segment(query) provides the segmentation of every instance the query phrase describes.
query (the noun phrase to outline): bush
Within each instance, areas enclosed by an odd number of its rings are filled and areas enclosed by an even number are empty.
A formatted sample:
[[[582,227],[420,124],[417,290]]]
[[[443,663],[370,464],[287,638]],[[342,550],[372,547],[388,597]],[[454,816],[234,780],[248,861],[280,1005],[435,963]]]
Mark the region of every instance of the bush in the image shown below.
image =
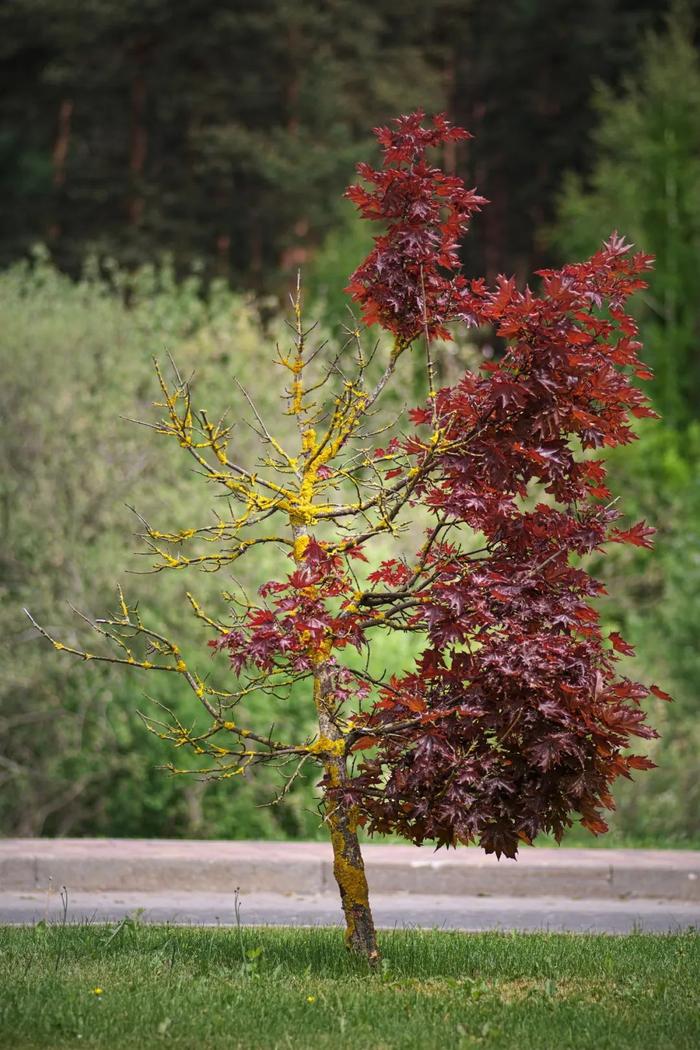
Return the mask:
[[[80,625],[64,601],[68,595],[81,610],[97,613],[125,570],[147,569],[143,557],[124,562],[125,537],[139,526],[126,500],[150,521],[174,523],[211,514],[209,505],[194,508],[202,493],[163,447],[123,417],[144,418],[157,390],[150,356],[171,348],[183,368],[194,368],[211,405],[228,403],[220,376],[237,374],[263,404],[274,396],[256,368],[261,341],[275,339],[274,325],[266,334],[255,306],[221,286],[212,286],[206,298],[197,275],[177,286],[170,266],[146,269],[128,281],[115,267],[89,266],[82,280],[75,284],[57,272],[41,251],[30,264],[17,265],[0,277],[0,365],[3,377],[0,412],[8,424],[0,452],[0,509],[5,540],[0,561],[0,631],[4,673],[0,689],[0,783],[0,825],[3,834],[207,835],[228,837],[314,835],[318,824],[313,785],[300,779],[287,807],[255,808],[272,794],[270,777],[231,785],[206,785],[190,777],[170,778],[156,767],[171,758],[168,748],[144,730],[137,712],[150,709],[135,680],[102,665],[86,668],[51,656],[20,612],[24,605],[70,640]],[[170,627],[171,610],[187,586],[206,597],[213,577],[166,574],[162,588],[148,587],[136,576],[130,586],[156,622]],[[199,709],[175,683],[158,682],[152,699],[172,705],[183,720],[194,721]],[[300,708],[294,696],[272,719],[300,730]],[[238,437],[244,449],[255,447],[255,437],[241,426]]]
[[[639,442],[610,457],[611,489],[625,495],[625,507],[632,519],[647,518],[658,528],[654,553],[618,549],[605,560],[604,576],[612,596],[601,606],[613,629],[619,629],[636,644],[638,658],[634,663],[634,674],[662,682],[675,699],[672,705],[654,705],[653,720],[662,736],[648,749],[658,768],[631,784],[623,784],[617,792],[618,811],[613,825],[620,836],[642,841],[700,845],[700,783],[697,776],[697,757],[700,752],[700,721],[697,716],[700,675],[700,648],[697,643],[700,613],[700,424],[695,423],[682,433],[655,425],[641,428]]]

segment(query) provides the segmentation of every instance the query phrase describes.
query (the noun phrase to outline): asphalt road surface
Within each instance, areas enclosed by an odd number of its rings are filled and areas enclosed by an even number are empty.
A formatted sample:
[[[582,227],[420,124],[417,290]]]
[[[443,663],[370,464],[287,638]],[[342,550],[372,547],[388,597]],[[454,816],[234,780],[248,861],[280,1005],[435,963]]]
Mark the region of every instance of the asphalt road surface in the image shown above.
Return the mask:
[[[542,897],[528,899],[491,896],[453,897],[398,893],[391,895],[373,895],[372,908],[379,928],[432,928],[471,931],[539,931],[587,933],[676,932],[693,928],[700,930],[700,902],[643,899],[597,900]],[[64,923],[106,923],[133,917],[143,922],[185,925],[234,925],[234,895],[218,893],[70,892],[0,892],[0,924]],[[241,921],[243,925],[287,925],[291,926],[340,925],[343,919],[337,899],[330,895],[287,895],[260,893],[241,896]]]

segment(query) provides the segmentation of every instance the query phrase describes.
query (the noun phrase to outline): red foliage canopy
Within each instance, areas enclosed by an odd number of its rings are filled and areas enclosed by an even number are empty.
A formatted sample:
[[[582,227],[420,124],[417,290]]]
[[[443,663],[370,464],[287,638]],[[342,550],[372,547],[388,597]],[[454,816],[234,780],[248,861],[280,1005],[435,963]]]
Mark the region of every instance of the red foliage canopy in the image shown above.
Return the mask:
[[[347,290],[362,305],[363,321],[369,325],[378,322],[406,345],[426,329],[430,338],[450,338],[445,325],[454,320],[473,322],[466,282],[459,274],[459,238],[466,232],[471,214],[479,210],[485,199],[465,188],[461,178],[450,176],[426,162],[425,153],[431,147],[471,137],[465,130],[451,126],[444,116],[436,116],[430,129],[422,128],[424,114],[420,111],[397,119],[395,130],[380,128],[375,131],[384,153],[383,169],[377,171],[366,164],[358,164],[358,172],[374,189],[356,185],[349,188],[345,195],[357,205],[364,219],[385,223],[388,231],[375,239],[375,248],[352,276]]]
[[[458,239],[482,198],[425,161],[426,149],[467,135],[439,116],[427,130],[418,112],[376,132],[384,151],[383,169],[358,168],[371,189],[354,186],[347,192],[366,218],[386,222],[387,230],[349,284],[367,323],[378,322],[404,344],[424,333],[428,339],[448,336],[447,324],[456,321],[491,326],[507,347],[500,361],[484,365],[410,414],[416,430],[392,442],[405,471],[420,478],[411,498],[428,508],[436,521],[412,566],[395,558],[384,562],[368,577],[372,587],[357,599],[348,559],[366,558],[361,546],[333,555],[312,539],[294,574],[263,589],[272,601],[251,616],[249,628],[215,643],[230,650],[235,665],[270,669],[287,660],[297,669],[309,661],[309,631],[330,639],[329,665],[334,671],[339,704],[351,695],[367,698],[364,712],[352,716],[348,741],[359,757],[355,774],[342,789],[370,832],[397,833],[418,843],[430,838],[440,844],[476,841],[487,851],[515,855],[519,841],[529,842],[543,830],[560,837],[576,812],[594,834],[607,830],[602,811],[613,806],[609,787],[616,778],[653,765],[647,758],[626,753],[632,737],[653,738],[640,703],[651,690],[616,673],[618,654],[632,651],[617,632],[604,637],[592,602],[605,588],[580,566],[580,559],[610,541],[648,546],[652,530],[642,522],[622,531],[614,525],[620,514],[608,501],[604,463],[590,451],[633,441],[629,417],[655,415],[634,380],[651,375],[638,358],[637,329],[624,304],[641,287],[652,260],[614,235],[589,261],[542,272],[539,295],[501,277],[493,288],[458,274]],[[375,689],[360,675],[341,667],[334,652],[350,644],[361,651],[378,622],[399,623],[424,635],[427,643],[414,668]],[[458,542],[466,525],[472,549]],[[384,449],[376,458],[385,471]]]

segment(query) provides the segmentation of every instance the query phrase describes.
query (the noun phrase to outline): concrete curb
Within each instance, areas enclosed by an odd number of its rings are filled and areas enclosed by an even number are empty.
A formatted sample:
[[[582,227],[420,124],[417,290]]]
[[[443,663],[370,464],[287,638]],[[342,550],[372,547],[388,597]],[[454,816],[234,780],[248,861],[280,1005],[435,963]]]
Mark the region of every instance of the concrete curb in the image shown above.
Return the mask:
[[[148,891],[229,893],[238,886],[242,893],[314,894],[335,892],[330,847],[324,843],[163,840],[49,839],[0,840],[0,891],[37,891],[65,885],[74,892],[121,891]],[[489,895],[520,898],[548,896],[595,899],[650,898],[685,901],[700,901],[700,852],[688,851],[525,848],[517,861],[499,860],[476,849],[437,852],[425,847],[367,844],[363,849],[371,892],[377,894],[408,893],[455,897]]]

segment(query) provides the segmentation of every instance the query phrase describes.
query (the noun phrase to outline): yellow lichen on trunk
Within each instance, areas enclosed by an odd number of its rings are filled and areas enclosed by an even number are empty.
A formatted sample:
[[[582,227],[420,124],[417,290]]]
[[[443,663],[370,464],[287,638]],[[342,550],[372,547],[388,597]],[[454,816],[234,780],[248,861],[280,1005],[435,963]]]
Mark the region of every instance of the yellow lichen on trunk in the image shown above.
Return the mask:
[[[357,808],[327,795],[324,806],[326,819],[329,827],[334,860],[333,865],[334,876],[338,885],[346,924],[345,939],[347,948],[366,957],[370,965],[375,965],[379,959],[375,930],[369,903],[367,879],[357,834]],[[325,764],[326,773],[332,787],[341,785],[347,778],[344,755],[342,758],[330,758]]]
[[[330,648],[328,640],[315,660],[314,697],[319,723],[319,736],[313,748],[324,755],[324,768],[327,785],[325,789],[324,816],[328,826],[333,850],[333,871],[340,893],[346,924],[345,937],[347,948],[365,957],[371,965],[375,965],[379,959],[375,930],[368,897],[368,886],[357,832],[358,824],[357,807],[347,803],[337,790],[348,784],[346,741],[333,716],[332,709],[332,683],[326,663]]]

